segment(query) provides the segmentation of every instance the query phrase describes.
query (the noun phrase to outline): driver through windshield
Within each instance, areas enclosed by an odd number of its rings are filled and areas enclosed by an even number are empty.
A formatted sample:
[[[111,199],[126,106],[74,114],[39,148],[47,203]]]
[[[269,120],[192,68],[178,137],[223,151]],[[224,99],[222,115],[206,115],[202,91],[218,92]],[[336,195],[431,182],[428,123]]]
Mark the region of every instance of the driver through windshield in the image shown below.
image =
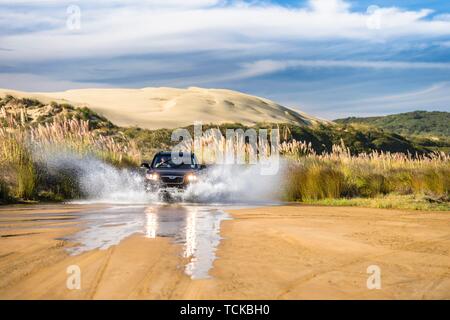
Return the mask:
[[[186,163],[186,159],[181,158],[177,158],[175,162],[172,158],[170,154],[160,154],[162,155],[157,155],[154,160],[152,166],[154,168],[183,168],[187,169],[191,168],[195,168],[197,163],[194,157],[188,157],[187,161]]]

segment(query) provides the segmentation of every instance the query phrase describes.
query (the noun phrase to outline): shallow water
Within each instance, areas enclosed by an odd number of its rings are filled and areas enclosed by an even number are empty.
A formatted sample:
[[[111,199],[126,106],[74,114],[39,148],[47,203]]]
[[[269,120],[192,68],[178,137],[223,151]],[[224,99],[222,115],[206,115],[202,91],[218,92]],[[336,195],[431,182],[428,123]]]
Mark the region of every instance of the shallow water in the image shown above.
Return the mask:
[[[149,238],[164,237],[172,238],[174,242],[181,245],[183,249],[183,257],[188,258],[188,262],[185,266],[185,273],[194,279],[207,278],[208,274],[216,257],[215,252],[220,240],[220,222],[230,217],[223,210],[217,207],[209,206],[183,205],[174,204],[170,205],[128,206],[117,206],[109,208],[84,212],[80,219],[84,226],[83,230],[64,238],[77,244],[67,250],[74,255],[96,249],[106,249],[133,234],[140,233]]]
[[[177,245],[181,246],[183,255],[187,262],[184,266],[185,273],[194,279],[208,278],[215,259],[217,247],[222,239],[220,234],[221,222],[232,218],[225,210],[258,206],[279,205],[275,203],[205,204],[185,203],[158,203],[144,204],[98,205],[93,203],[56,205],[15,206],[3,207],[1,213],[0,229],[18,228],[17,223],[20,223],[20,229],[60,228],[64,226],[76,224],[81,230],[62,239],[70,241],[73,245],[66,249],[71,255],[77,255],[95,249],[104,250],[119,243],[126,238],[134,234],[140,234],[150,239],[161,237],[168,237]]]

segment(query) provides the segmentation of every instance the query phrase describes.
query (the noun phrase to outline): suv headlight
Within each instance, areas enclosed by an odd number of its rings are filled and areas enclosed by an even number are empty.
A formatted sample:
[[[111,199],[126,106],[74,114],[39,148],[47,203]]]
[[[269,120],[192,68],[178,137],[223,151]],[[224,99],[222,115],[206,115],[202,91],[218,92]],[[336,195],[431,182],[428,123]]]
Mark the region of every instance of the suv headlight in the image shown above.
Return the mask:
[[[186,176],[187,181],[192,182],[196,181],[197,180],[197,176],[195,174],[191,173]]]
[[[146,176],[147,179],[150,180],[155,181],[159,180],[159,175],[156,173],[147,173]]]

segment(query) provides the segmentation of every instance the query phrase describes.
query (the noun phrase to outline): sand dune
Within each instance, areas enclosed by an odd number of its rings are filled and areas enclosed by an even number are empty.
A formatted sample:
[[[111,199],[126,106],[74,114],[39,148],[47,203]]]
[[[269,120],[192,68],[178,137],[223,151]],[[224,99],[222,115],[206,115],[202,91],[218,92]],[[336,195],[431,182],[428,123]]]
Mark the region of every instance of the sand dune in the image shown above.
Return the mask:
[[[266,99],[230,90],[216,89],[208,89],[192,87],[187,89],[165,88],[119,89],[82,89],[59,92],[31,93],[10,90],[0,89],[0,97],[9,94],[22,97],[33,97],[44,102],[55,101],[60,102],[64,101],[79,106],[86,106],[105,116],[114,123],[121,126],[137,126],[150,129],[169,128],[191,125],[196,121],[200,121],[205,124],[212,123],[216,124],[233,122],[251,125],[260,122],[285,123],[304,125],[309,125],[325,121],[288,108]]]

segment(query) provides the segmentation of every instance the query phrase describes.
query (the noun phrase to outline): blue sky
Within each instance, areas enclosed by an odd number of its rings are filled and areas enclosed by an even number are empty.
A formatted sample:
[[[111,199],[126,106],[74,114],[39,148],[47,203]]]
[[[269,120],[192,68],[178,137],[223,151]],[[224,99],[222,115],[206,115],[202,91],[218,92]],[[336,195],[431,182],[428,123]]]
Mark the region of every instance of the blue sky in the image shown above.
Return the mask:
[[[308,113],[330,119],[352,115],[359,116],[386,114],[416,110],[439,110],[450,111],[450,1],[444,0],[379,1],[321,0],[292,1],[155,0],[43,1],[21,0],[13,2],[0,0],[0,87],[33,91],[54,91],[90,87],[132,87],[163,86],[186,87],[193,86],[227,88],[265,97]],[[76,5],[80,11],[79,20],[70,5]]]

